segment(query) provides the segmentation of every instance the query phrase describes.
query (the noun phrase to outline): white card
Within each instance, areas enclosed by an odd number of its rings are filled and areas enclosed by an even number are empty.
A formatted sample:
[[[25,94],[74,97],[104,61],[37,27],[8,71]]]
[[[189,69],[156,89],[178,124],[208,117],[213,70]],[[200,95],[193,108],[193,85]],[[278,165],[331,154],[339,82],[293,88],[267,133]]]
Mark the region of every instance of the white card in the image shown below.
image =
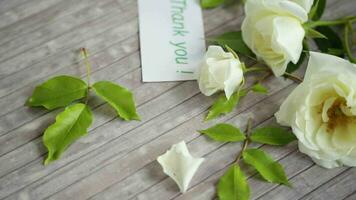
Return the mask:
[[[205,49],[204,31],[201,8],[198,0],[138,0],[139,12],[140,42],[143,82],[175,81],[182,80],[193,80],[197,77],[196,73],[199,65],[204,57]]]

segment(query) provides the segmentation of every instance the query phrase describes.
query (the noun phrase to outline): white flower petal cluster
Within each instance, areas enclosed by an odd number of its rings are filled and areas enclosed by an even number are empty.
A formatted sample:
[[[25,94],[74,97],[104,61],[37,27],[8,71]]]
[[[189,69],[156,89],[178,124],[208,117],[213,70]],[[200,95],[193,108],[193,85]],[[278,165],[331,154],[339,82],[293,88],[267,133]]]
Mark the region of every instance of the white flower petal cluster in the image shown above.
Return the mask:
[[[242,64],[237,57],[236,59],[233,54],[229,52],[225,52],[220,46],[209,46],[204,61],[200,67],[198,81],[200,90],[204,95],[209,96],[221,90],[225,91],[225,96],[229,99],[232,94],[238,89],[243,80],[243,71]]]
[[[313,0],[249,0],[246,2],[245,9],[246,17],[243,22],[242,27],[242,32],[244,41],[254,53],[270,67],[276,76],[280,76],[284,74],[289,63],[291,62],[296,64],[298,62],[303,49],[303,40],[305,36],[305,32],[302,24],[308,20],[308,13],[313,3]]]
[[[308,66],[304,82],[299,85],[289,96],[282,105],[276,115],[277,120],[281,125],[291,126],[299,141],[299,147],[300,151],[308,155],[318,164],[327,168],[332,168],[344,165],[351,166],[356,166],[356,65],[337,57],[325,54],[311,52]]]

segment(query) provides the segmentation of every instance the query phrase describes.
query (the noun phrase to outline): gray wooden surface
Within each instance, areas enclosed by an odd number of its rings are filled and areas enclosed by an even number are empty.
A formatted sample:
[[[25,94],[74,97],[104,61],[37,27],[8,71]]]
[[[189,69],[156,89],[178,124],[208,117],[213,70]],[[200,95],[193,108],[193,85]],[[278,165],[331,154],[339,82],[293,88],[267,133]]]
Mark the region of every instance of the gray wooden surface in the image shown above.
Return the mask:
[[[249,94],[234,112],[210,123],[203,123],[202,120],[215,97],[206,97],[199,93],[196,82],[142,83],[139,52],[137,2],[130,0],[0,0],[0,199],[29,199],[33,200],[48,199],[147,199],[151,200],[184,199],[214,199],[216,182],[233,160],[240,148],[240,144],[223,144],[213,142],[199,135],[195,130],[206,128],[217,122],[228,122],[244,128],[247,117],[253,116],[257,125],[275,123],[273,116],[282,101],[296,85],[290,81],[272,78],[265,83],[271,90],[268,96]],[[85,76],[85,68],[78,52],[79,47],[87,47],[91,54],[90,58],[93,64],[93,80],[110,80],[121,84],[134,91],[142,121],[124,122],[116,118],[112,109],[101,100],[92,97],[90,104],[94,108],[95,121],[88,135],[79,140],[68,149],[60,160],[46,167],[42,163],[46,153],[41,138],[44,129],[53,122],[60,109],[52,112],[24,107],[24,102],[37,84],[54,75],[65,74]],[[248,177],[253,191],[252,199],[328,199],[356,199],[356,170],[346,167],[328,170],[316,166],[309,158],[298,152],[296,143],[283,148],[254,145],[269,152],[284,165],[294,189],[259,181],[255,172],[249,169]],[[195,176],[187,193],[182,196],[173,181],[165,176],[155,159],[162,154],[173,144],[185,139],[192,153],[196,156],[203,156],[207,159]],[[205,30],[208,37],[229,30],[238,30],[242,19],[241,9],[218,9],[204,11]],[[356,13],[356,5],[354,0],[328,0],[328,9],[324,18],[335,18]]]

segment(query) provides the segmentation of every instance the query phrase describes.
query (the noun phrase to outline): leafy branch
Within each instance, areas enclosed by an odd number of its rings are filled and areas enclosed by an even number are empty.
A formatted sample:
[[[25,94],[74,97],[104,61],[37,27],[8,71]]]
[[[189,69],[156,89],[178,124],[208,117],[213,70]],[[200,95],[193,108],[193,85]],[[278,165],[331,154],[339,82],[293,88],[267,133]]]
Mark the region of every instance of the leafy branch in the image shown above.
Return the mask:
[[[348,57],[351,62],[356,63],[356,59],[353,55],[351,51],[352,48],[349,43],[350,43],[350,41],[349,36],[354,34],[353,31],[352,26],[352,22],[347,22],[349,23],[345,25],[344,32],[344,45],[346,53]]]
[[[311,30],[324,37],[313,37],[317,45],[322,52],[341,56],[345,53],[351,62],[356,63],[356,59],[352,53],[352,47],[350,44],[350,40],[349,36],[354,34],[352,28],[352,24],[356,22],[356,16],[351,16],[336,20],[324,21],[312,21],[308,22],[303,25],[305,30]],[[333,26],[343,26],[344,33],[342,42],[338,35],[329,27]],[[333,40],[334,44],[330,44],[326,46],[326,45],[317,40],[327,41],[328,40]]]
[[[81,47],[81,53],[83,57],[87,73],[87,83],[76,77],[63,75],[54,77],[37,86],[33,92],[32,96],[27,100],[26,105],[33,107],[43,107],[49,110],[65,107],[65,110],[56,116],[56,121],[44,131],[43,140],[44,145],[48,150],[48,154],[44,164],[46,165],[60,158],[62,154],[71,144],[82,136],[87,134],[87,130],[91,125],[93,121],[93,114],[88,104],[91,88],[101,98],[110,105],[117,111],[118,116],[125,120],[138,120],[140,119],[136,111],[133,95],[129,90],[115,83],[107,81],[99,81],[91,85],[90,81],[91,67],[87,50]],[[78,103],[81,99],[84,103]]]
[[[282,184],[287,186],[291,186],[282,166],[278,162],[273,160],[271,156],[266,152],[261,149],[252,148],[248,148],[248,145],[253,142],[272,145],[283,146],[297,139],[290,131],[277,127],[269,126],[256,129],[252,132],[253,120],[249,118],[245,134],[237,128],[229,124],[218,124],[205,130],[200,130],[199,132],[207,136],[213,140],[221,142],[243,142],[242,147],[234,162],[220,179],[217,188],[217,193],[220,200],[229,200],[233,199],[240,200],[248,200],[250,196],[250,188],[248,184],[247,179],[242,170],[239,162],[242,160],[247,164],[253,167],[261,176],[265,181],[273,183]]]

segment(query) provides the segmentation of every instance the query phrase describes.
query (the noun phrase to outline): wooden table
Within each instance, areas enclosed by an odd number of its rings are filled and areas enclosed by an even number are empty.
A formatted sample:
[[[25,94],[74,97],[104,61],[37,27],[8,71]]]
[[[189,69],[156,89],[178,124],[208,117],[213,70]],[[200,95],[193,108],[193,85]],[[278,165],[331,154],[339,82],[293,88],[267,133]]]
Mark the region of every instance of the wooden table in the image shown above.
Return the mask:
[[[273,116],[282,101],[296,85],[291,81],[272,78],[265,83],[271,89],[268,95],[249,94],[234,112],[209,123],[201,122],[207,110],[216,97],[205,97],[200,93],[196,82],[141,83],[141,76],[137,16],[137,2],[130,0],[0,0],[0,199],[29,199],[33,200],[46,199],[138,199],[161,200],[173,199],[202,200],[213,199],[215,195],[215,184],[239,151],[241,144],[225,144],[213,142],[197,133],[196,130],[208,127],[218,122],[229,122],[244,129],[247,117],[253,116],[257,125],[275,123]],[[134,91],[142,121],[124,122],[116,118],[113,110],[101,100],[93,97],[89,102],[94,109],[95,121],[88,135],[73,144],[64,154],[60,160],[46,167],[42,164],[47,151],[42,144],[42,134],[45,128],[53,122],[55,116],[61,109],[50,112],[43,109],[23,107],[24,103],[33,90],[35,86],[51,76],[62,74],[85,76],[85,68],[78,51],[81,46],[90,50],[90,58],[93,65],[92,80],[111,80],[127,87]],[[248,174],[253,193],[251,199],[325,199],[329,200],[356,199],[356,170],[346,167],[329,170],[318,167],[306,156],[298,152],[296,142],[284,148],[260,146],[271,154],[283,164],[290,180],[294,187],[290,188],[262,182],[251,169]],[[162,154],[173,144],[185,139],[193,155],[207,158],[191,182],[190,190],[184,195],[180,194],[174,182],[165,175],[155,159]],[[208,37],[230,30],[238,30],[242,20],[241,8],[227,9],[220,8],[204,11],[205,29]],[[324,18],[334,19],[341,16],[356,14],[356,4],[354,0],[328,0],[328,9]]]

